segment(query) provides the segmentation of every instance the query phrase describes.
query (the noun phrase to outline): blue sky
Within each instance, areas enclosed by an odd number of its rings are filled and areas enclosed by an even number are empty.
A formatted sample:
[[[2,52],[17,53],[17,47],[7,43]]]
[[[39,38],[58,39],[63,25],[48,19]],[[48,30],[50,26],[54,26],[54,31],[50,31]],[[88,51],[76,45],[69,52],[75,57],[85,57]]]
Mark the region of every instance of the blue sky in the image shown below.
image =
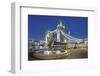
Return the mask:
[[[48,30],[52,30],[51,31],[56,29],[56,28],[60,21],[61,20],[65,27],[65,31],[66,33],[69,29],[70,31],[70,35],[77,38],[87,38],[88,36],[88,17],[81,17],[67,16],[52,16],[38,15],[28,15],[28,39],[30,39],[43,40],[45,36],[45,34]]]

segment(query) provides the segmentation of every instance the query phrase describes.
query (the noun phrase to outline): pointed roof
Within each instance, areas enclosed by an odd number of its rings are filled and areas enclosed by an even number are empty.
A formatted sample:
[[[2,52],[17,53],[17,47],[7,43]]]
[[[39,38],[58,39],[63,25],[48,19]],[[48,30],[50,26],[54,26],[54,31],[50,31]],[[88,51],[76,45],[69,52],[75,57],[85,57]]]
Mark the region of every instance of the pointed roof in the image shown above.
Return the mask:
[[[57,27],[57,28],[61,29],[65,29],[65,27],[62,22],[61,19]]]
[[[60,19],[59,23],[60,21],[59,25],[63,25],[62,21]]]

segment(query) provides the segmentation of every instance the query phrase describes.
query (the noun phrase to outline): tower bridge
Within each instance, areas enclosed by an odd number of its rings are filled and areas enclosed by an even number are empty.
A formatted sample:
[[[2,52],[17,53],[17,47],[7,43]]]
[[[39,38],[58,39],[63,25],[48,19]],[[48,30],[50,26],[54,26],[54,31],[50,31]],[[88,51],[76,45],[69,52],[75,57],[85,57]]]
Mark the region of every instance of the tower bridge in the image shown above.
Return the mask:
[[[74,45],[74,47],[76,43],[80,44],[81,43],[86,43],[87,45],[88,40],[87,42],[87,38],[83,39],[80,39],[72,36],[68,33],[65,33],[65,27],[62,22],[61,20],[57,27],[58,28],[52,31],[48,31],[45,37],[45,43],[48,45],[52,45],[53,47],[55,41],[56,42],[61,43],[65,43],[71,46],[67,46],[69,47]],[[59,45],[59,44],[58,43],[58,45]],[[60,43],[60,45],[61,45],[61,44]]]
[[[49,47],[50,48],[54,47],[56,49],[66,48],[81,47],[85,47],[83,46],[88,47],[88,43],[87,38],[81,39],[74,37],[70,35],[70,32],[65,32],[65,27],[62,22],[61,20],[60,22],[55,30],[51,31],[48,31],[45,36],[45,39],[43,40],[35,40],[29,41],[29,47],[31,48],[38,49],[36,48],[41,49],[45,49]]]

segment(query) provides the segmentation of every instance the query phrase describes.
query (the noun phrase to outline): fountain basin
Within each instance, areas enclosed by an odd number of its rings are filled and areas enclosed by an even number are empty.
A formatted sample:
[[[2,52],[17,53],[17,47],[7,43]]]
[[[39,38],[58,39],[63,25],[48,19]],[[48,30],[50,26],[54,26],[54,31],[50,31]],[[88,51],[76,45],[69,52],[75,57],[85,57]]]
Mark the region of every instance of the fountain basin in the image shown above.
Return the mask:
[[[44,50],[40,51],[37,51],[34,55],[34,57],[41,59],[47,60],[50,59],[57,59],[66,57],[68,55],[67,51],[61,50]]]

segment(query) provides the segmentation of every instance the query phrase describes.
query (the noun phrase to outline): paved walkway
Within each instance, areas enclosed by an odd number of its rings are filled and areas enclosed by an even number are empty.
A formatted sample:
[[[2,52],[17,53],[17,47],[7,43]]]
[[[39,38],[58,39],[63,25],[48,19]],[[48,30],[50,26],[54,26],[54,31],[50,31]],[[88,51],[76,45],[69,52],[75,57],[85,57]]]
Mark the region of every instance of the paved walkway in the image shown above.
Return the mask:
[[[87,48],[83,48],[81,49],[72,49],[68,50],[68,54],[69,53],[67,57],[65,58],[69,59],[73,59],[82,58],[88,58],[88,49]]]

